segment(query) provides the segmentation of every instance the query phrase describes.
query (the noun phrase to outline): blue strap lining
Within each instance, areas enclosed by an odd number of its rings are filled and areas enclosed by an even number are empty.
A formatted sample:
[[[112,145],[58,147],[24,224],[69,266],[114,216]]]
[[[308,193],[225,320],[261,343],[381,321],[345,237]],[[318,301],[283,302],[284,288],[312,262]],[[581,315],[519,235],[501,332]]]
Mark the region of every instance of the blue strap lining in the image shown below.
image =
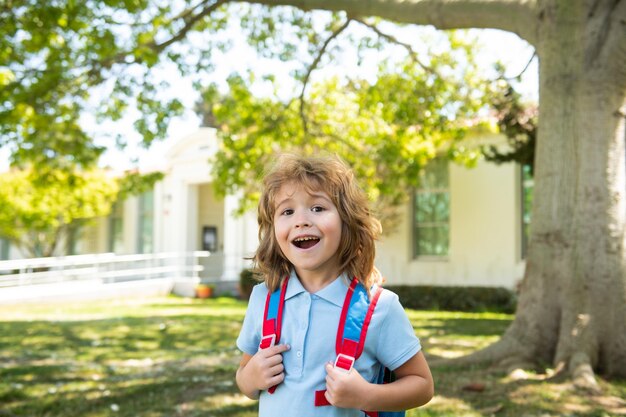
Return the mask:
[[[267,319],[276,319],[278,315],[278,311],[280,302],[280,294],[281,290],[280,287],[277,289],[271,294],[270,299],[268,310]]]
[[[361,336],[361,332],[370,302],[365,287],[360,283],[358,283],[351,298],[348,312],[346,318],[344,329],[343,338],[352,340],[358,342]]]

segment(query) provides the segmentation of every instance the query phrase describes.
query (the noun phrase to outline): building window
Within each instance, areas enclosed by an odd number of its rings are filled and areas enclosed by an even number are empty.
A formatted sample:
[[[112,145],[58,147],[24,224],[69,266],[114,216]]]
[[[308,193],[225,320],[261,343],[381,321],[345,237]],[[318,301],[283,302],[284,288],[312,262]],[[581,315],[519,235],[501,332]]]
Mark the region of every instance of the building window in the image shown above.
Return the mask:
[[[80,224],[74,224],[68,225],[67,233],[66,250],[66,255],[70,256],[72,255],[76,255],[78,252],[77,248],[80,237]]]
[[[531,213],[533,197],[534,181],[532,173],[532,169],[530,165],[521,165],[521,178],[522,184],[521,188],[522,196],[521,200],[522,204],[521,211],[522,214],[521,219],[521,225],[522,231],[521,235],[522,239],[521,246],[521,255],[522,259],[525,259],[527,254],[527,250],[530,234]]]
[[[425,256],[433,256],[440,257],[448,255],[449,247],[449,223],[450,201],[448,164],[447,160],[436,159],[430,162],[425,168],[420,176],[420,182],[414,197],[414,231],[413,254],[414,258]]]
[[[9,258],[9,248],[10,244],[8,240],[3,238],[0,238],[0,260],[8,260]]]
[[[138,236],[138,253],[149,253],[153,252],[153,231],[154,209],[154,196],[153,191],[148,191],[139,196],[139,216],[138,223],[139,227]]]
[[[123,253],[124,249],[123,230],[123,217],[124,201],[117,201],[112,205],[111,213],[109,217],[109,237],[108,248],[109,252],[118,253]]]

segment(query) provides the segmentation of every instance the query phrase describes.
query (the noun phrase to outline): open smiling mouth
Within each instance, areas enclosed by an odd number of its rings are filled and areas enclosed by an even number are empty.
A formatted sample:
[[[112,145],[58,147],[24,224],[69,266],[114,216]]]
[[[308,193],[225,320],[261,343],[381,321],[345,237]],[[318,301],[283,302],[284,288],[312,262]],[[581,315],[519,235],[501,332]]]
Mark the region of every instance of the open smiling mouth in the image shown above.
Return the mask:
[[[310,237],[303,237],[295,239],[292,243],[297,247],[302,249],[306,249],[310,248],[314,246],[318,243],[320,239],[316,237],[308,236]]]

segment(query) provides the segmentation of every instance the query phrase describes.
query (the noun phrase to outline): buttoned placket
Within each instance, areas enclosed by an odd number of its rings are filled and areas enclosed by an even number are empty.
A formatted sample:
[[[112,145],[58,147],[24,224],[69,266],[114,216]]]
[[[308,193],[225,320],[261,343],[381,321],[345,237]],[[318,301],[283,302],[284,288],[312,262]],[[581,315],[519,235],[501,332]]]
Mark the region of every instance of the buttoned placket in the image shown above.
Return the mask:
[[[295,326],[296,330],[296,339],[294,344],[295,352],[294,369],[291,370],[292,375],[297,375],[302,376],[304,368],[304,364],[306,339],[312,308],[312,298],[310,294],[306,292],[299,295],[302,299],[302,304],[298,315],[299,317],[299,322],[297,326]]]
[[[284,341],[292,346],[289,353],[290,359],[285,364],[286,367],[285,372],[293,379],[299,380],[304,377],[305,361],[307,354],[306,350],[308,333],[311,327],[311,323],[313,311],[320,308],[318,304],[328,301],[321,296],[307,292],[302,288],[291,288],[297,293],[287,294],[287,305],[291,304],[292,308],[287,308],[293,312],[285,315],[292,317],[298,321],[290,323],[291,332],[290,339]],[[298,278],[292,274],[293,282],[288,285],[299,285]],[[341,302],[346,295],[342,294]]]

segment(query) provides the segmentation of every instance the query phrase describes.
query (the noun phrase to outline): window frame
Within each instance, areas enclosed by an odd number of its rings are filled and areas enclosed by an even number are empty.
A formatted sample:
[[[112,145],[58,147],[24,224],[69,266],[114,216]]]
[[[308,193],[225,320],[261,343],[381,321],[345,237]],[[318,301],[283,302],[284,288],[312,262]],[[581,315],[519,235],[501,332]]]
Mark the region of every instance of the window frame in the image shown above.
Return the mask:
[[[153,190],[148,190],[138,196],[139,202],[138,207],[137,252],[140,253],[154,253],[154,192]],[[150,222],[150,230],[149,239],[146,239],[145,233],[147,222]],[[146,198],[149,196],[150,203],[148,206]]]
[[[10,242],[8,239],[4,238],[0,238],[0,261],[7,260],[9,260],[10,252]]]
[[[119,253],[123,252],[124,246],[124,209],[125,201],[120,201],[118,200],[113,203],[108,219],[109,219],[108,232],[109,230],[108,243],[108,250],[113,253]],[[119,236],[115,233],[119,224]],[[117,248],[118,243],[120,247]],[[116,238],[119,237],[119,240]]]
[[[448,259],[450,251],[450,212],[451,202],[449,160],[436,158],[430,161],[429,165],[434,163],[443,165],[445,172],[445,185],[438,184],[434,187],[414,187],[412,195],[412,210],[411,225],[412,229],[411,236],[412,240],[411,251],[412,260],[434,260],[439,261]],[[445,221],[426,222],[422,222],[422,227],[418,221],[418,215],[419,195],[428,195],[439,194],[447,196],[447,211]],[[445,253],[435,254],[437,253],[420,253],[419,234],[420,229],[429,228],[433,230],[444,227],[447,233],[445,245]],[[428,164],[424,169],[424,175],[428,168]],[[437,244],[437,241],[432,244]]]

